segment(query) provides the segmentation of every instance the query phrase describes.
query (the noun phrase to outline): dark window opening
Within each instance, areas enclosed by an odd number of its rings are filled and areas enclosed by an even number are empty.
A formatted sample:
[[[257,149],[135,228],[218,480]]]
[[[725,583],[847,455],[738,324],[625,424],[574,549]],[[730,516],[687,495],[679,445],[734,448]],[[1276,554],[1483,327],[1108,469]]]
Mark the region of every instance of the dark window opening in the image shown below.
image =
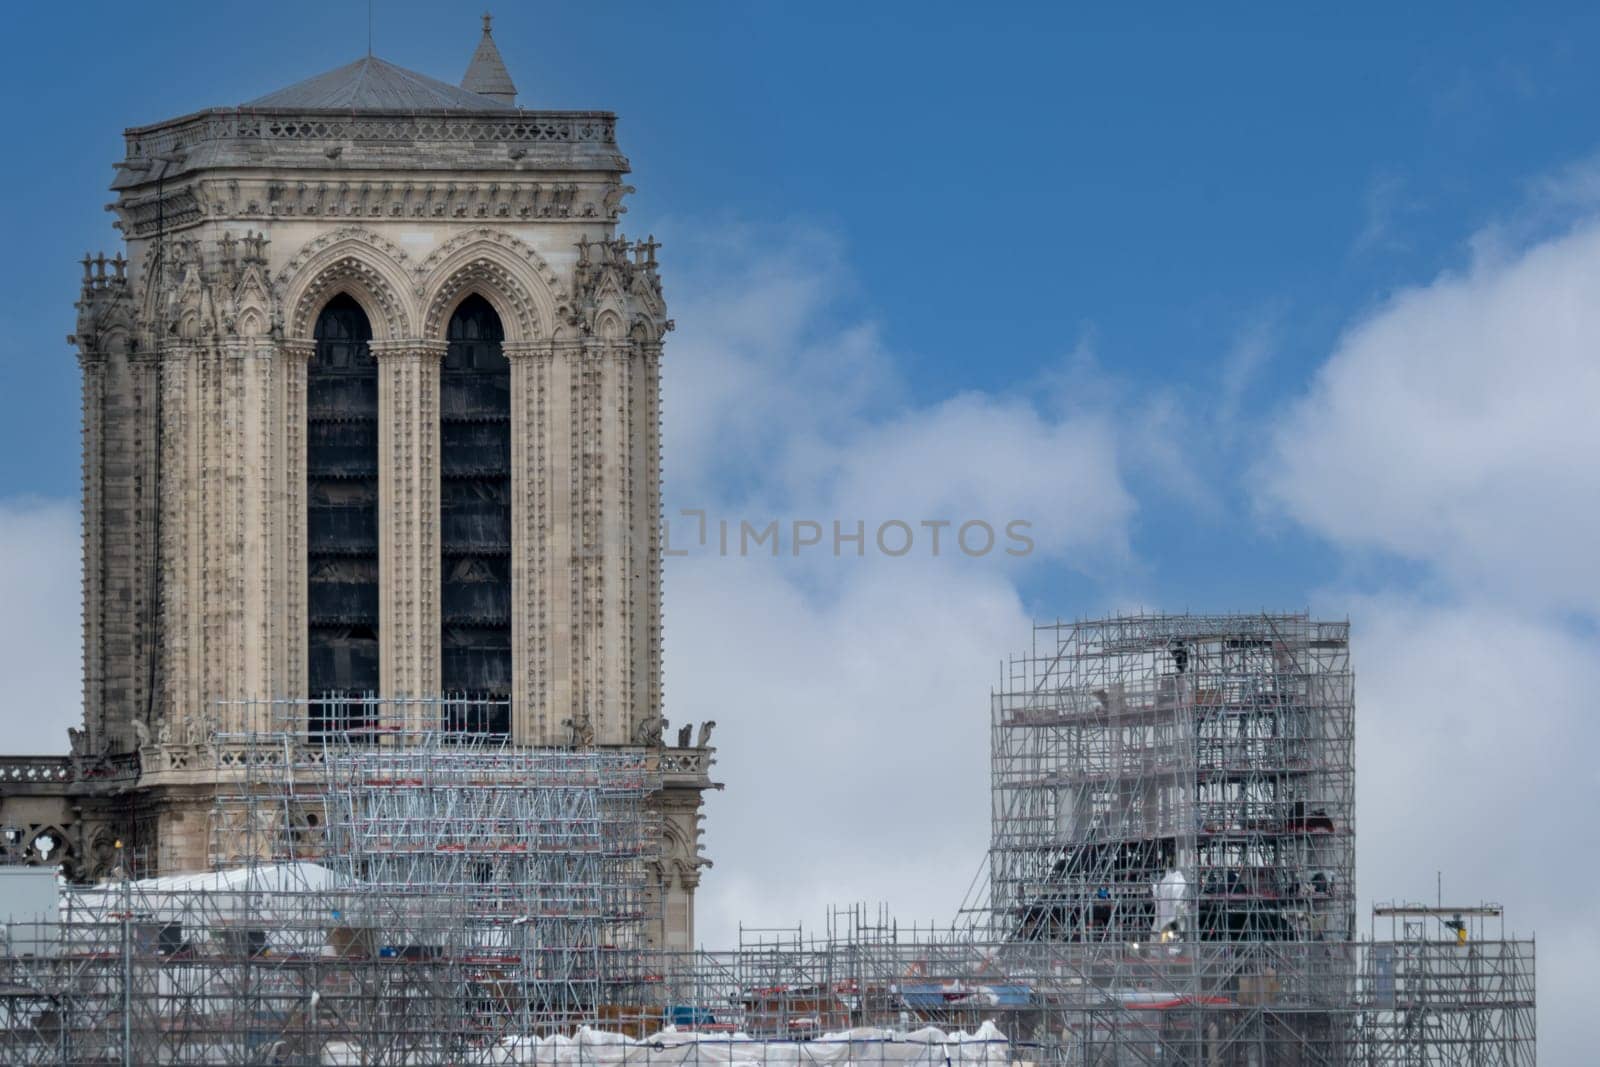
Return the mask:
[[[499,316],[483,297],[473,294],[461,303],[450,320],[440,386],[441,642],[441,683],[449,703],[448,726],[457,732],[508,734],[512,656],[510,636],[510,365],[503,352],[504,333]]]
[[[307,503],[309,729],[315,734],[373,727],[371,702],[379,686],[378,623],[378,383],[376,362],[371,353],[371,325],[357,301],[342,293],[325,305],[315,326],[316,351],[307,371],[306,499]]]

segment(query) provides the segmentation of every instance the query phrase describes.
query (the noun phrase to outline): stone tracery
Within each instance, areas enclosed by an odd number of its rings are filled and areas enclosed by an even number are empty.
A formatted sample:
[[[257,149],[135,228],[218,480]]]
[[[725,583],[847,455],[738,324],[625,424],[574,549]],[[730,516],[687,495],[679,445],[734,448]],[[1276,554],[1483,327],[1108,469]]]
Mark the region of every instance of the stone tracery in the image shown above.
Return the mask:
[[[377,339],[396,339],[414,336],[406,291],[403,251],[376,233],[349,226],[314,238],[280,271],[277,281],[280,303],[289,310],[284,332],[291,338],[308,338],[316,316],[329,298],[341,291],[347,292],[364,306]]]
[[[415,269],[417,295],[425,300],[420,335],[439,339],[454,308],[468,293],[477,292],[495,305],[505,323],[508,342],[534,341],[547,337],[555,316],[555,297],[559,282],[554,270],[532,246],[506,231],[479,227],[448,239]]]

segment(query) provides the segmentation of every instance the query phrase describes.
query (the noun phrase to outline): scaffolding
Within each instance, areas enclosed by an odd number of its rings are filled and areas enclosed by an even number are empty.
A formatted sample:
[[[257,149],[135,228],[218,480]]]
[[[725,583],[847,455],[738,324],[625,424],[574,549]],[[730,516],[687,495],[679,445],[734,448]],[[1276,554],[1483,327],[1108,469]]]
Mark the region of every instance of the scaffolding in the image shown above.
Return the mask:
[[[506,959],[484,960],[462,911],[334,889],[302,894],[266,882],[248,890],[158,892],[132,883],[70,896],[52,956],[0,958],[0,1061],[9,1064],[413,1064],[566,1063],[577,1049],[550,1039],[601,1031],[642,1043],[590,1053],[576,1063],[687,1065],[736,1062],[791,1067],[797,1062],[830,1062],[842,1042],[852,1064],[887,1064],[927,1056],[930,1043],[972,1052],[962,1035],[989,1034],[982,1062],[1083,1067],[1126,1064],[1251,1065],[1493,1065],[1531,1067],[1535,1062],[1532,944],[1475,935],[1468,941],[1413,931],[1410,940],[1339,943],[1154,943],[1112,951],[1103,946],[1034,940],[986,944],[959,930],[898,930],[892,937],[850,926],[821,937],[746,938],[736,950],[655,956],[651,995],[561,1015],[533,1010],[536,995],[518,984]],[[1322,970],[1352,983],[1352,996],[1330,999],[1287,978]],[[1203,997],[1183,991],[1197,973],[1211,983]],[[686,1053],[674,1032],[714,1043]]]
[[[208,745],[216,788],[209,835],[213,873],[162,877],[69,891],[53,955],[9,960],[2,1062],[316,1063],[350,1053],[363,1063],[475,1063],[505,1035],[570,1031],[640,1000],[657,1001],[646,937],[658,900],[648,874],[657,835],[645,802],[660,780],[644,749],[556,750],[518,747],[500,733],[473,732],[462,724],[495,721],[494,709],[462,708],[461,701],[336,699],[220,704]]]
[[[1008,1038],[1013,1061],[1080,1067],[1115,1065],[1288,1065],[1532,1067],[1536,1062],[1533,943],[1506,937],[1496,905],[1444,909],[1432,927],[1416,923],[1385,929],[1389,910],[1376,909],[1371,940],[1148,940],[1135,943],[1053,940],[1036,937],[984,940],[963,924],[936,930],[897,927],[882,914],[857,909],[833,915],[821,937],[799,929],[742,931],[738,950],[686,958],[664,978],[676,1020],[704,1031],[735,1031],[757,1041],[804,1040],[866,1026],[972,1032],[989,1022]],[[1494,924],[1473,918],[1493,913]]]
[[[1535,1063],[1533,943],[1505,938],[1498,909],[1385,905],[1362,940],[1354,926],[1353,702],[1347,627],[1293,615],[1132,617],[1039,627],[1033,652],[1014,661],[992,703],[992,840],[982,890],[948,928],[901,927],[883,908],[836,910],[821,933],[746,929],[729,952],[658,953],[645,933],[660,906],[651,869],[659,834],[645,801],[660,784],[649,749],[526,749],[470,726],[501,721],[501,711],[442,701],[348,700],[227,704],[208,743],[218,788],[209,832],[213,872],[70,889],[51,931],[8,930],[0,956],[0,1061],[9,1064],[610,1064],[691,1067],[714,1064],[1026,1064],[1035,1067],[1491,1064],[1518,1067]]]
[[[1315,623],[1304,615],[1134,616],[1036,628],[1033,653],[1011,660],[1006,687],[992,697],[992,833],[989,919],[996,935],[1087,943],[1127,943],[1166,937],[1207,941],[1347,941],[1354,937],[1354,714],[1347,623]]]
[[[1370,1067],[1427,1067],[1450,1064],[1532,1065],[1536,1060],[1535,950],[1533,942],[1505,939],[1503,910],[1497,904],[1455,906],[1389,903],[1373,908],[1371,948],[1364,977],[1365,1036]]]

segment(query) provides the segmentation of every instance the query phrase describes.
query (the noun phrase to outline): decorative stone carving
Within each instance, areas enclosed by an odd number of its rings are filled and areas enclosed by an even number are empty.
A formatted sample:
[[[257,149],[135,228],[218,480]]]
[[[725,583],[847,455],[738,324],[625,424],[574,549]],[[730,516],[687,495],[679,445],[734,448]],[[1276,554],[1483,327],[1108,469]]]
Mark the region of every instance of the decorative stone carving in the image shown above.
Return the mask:
[[[636,192],[635,186],[619,183],[609,187],[603,198],[602,209],[605,218],[614,220],[627,211],[626,207],[622,205],[622,200],[626,196]]]
[[[661,716],[648,716],[639,720],[634,730],[633,743],[643,747],[654,747],[660,745],[666,721]]]
[[[110,827],[100,826],[94,829],[85,852],[83,862],[84,868],[79,876],[84,880],[95,881],[116,876],[121,857],[118,837]]]
[[[664,750],[660,759],[660,767],[663,773],[695,778],[704,777],[708,772],[711,761],[705,753],[692,747],[682,747]]]
[[[421,335],[431,338],[442,338],[448,317],[466,294],[477,291],[495,305],[507,330],[507,341],[518,342],[545,338],[554,322],[554,295],[558,290],[557,276],[535,249],[503,230],[478,228],[448,240],[416,269],[416,295],[425,300]]]
[[[587,333],[614,341],[629,336],[647,343],[656,343],[674,326],[666,316],[656,254],[661,245],[652,238],[632,244],[625,238],[594,242],[580,236],[570,304],[567,309],[569,322]]]
[[[288,182],[269,180],[196,181],[165,187],[159,197],[133,204],[118,204],[119,226],[128,237],[147,237],[200,224],[209,219],[258,222],[329,219],[490,221],[589,220],[614,221],[627,210],[621,201],[634,187],[614,181],[556,182],[520,179],[485,183],[364,181]]]
[[[571,746],[578,749],[588,749],[594,746],[596,738],[595,726],[591,717],[587,716],[582,716],[578,718],[564,721],[571,731]]]
[[[289,309],[285,330],[293,338],[310,338],[316,315],[328,299],[340,291],[348,291],[366,306],[376,336],[387,339],[412,338],[410,309],[405,295],[406,253],[379,234],[359,227],[342,227],[310,239],[278,274],[276,285],[279,301]]]

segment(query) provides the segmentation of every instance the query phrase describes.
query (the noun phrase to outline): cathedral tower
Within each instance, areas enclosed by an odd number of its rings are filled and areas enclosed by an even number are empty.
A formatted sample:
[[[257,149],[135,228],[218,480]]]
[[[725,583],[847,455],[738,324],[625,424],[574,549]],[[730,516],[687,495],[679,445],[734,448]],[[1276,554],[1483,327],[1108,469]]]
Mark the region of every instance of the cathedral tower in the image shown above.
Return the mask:
[[[80,875],[95,874],[96,834],[121,819],[161,873],[205,867],[204,823],[216,782],[203,753],[220,705],[298,701],[312,730],[336,727],[362,699],[452,700],[462,729],[503,733],[520,746],[631,747],[655,754],[663,770],[661,870],[671,944],[691,941],[699,811],[711,755],[705,743],[662,746],[659,406],[662,340],[669,329],[653,240],[631,241],[619,234],[628,171],[611,113],[525,110],[486,21],[460,87],[368,57],[253,100],[129,130],[112,190],[127,257],[86,259],[75,341],[83,374],[84,724],[73,736],[78,826],[57,828]],[[99,765],[138,775],[122,790],[81,785]]]

